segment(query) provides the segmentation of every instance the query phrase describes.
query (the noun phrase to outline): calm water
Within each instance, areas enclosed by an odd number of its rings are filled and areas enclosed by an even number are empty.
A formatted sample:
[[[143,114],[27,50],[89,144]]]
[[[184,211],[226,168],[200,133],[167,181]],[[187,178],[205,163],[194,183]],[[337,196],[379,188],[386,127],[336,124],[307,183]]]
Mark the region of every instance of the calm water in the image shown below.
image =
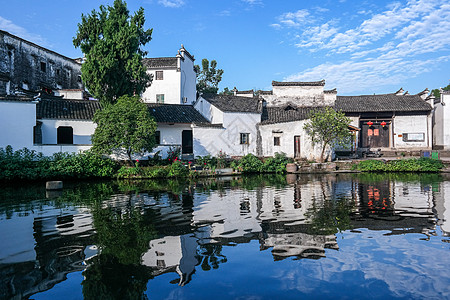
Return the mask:
[[[329,176],[280,176],[225,178],[187,183],[174,181],[129,183],[67,183],[62,193],[47,193],[42,185],[0,186],[0,299],[301,299],[351,299],[360,298],[383,299],[450,299],[450,178],[437,175],[335,175]]]

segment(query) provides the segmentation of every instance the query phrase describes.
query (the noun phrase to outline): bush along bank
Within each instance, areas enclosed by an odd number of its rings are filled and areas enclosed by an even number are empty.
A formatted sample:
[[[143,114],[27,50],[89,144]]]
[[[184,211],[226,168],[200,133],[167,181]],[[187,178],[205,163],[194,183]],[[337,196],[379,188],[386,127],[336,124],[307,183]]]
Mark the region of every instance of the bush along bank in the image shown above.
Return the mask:
[[[57,153],[51,156],[45,156],[41,153],[25,148],[14,151],[10,145],[5,148],[0,148],[0,181],[23,180],[81,179],[97,178],[138,179],[167,178],[183,178],[205,176],[217,176],[216,171],[225,168],[231,168],[236,174],[245,173],[277,173],[281,174],[286,172],[286,164],[291,161],[282,153],[276,153],[274,157],[270,157],[262,160],[251,154],[246,155],[240,159],[230,159],[221,151],[217,157],[208,156],[200,157],[193,161],[180,161],[179,156],[179,151],[171,151],[166,160],[158,156],[143,162],[136,161],[135,166],[122,166],[121,163],[110,158],[96,154],[90,151],[81,152],[76,154],[62,153]]]
[[[49,157],[45,156],[41,153],[25,148],[14,151],[10,145],[4,148],[0,148],[0,180],[30,180],[65,179],[98,178],[112,178],[116,173],[119,168],[118,163],[109,158],[98,155],[88,151],[76,154],[62,153],[57,153]]]
[[[292,161],[282,153],[276,153],[274,157],[270,157],[262,160],[251,154],[249,154],[239,159],[228,159],[224,153],[220,152],[217,157],[208,156],[200,157],[193,161],[184,162],[179,160],[177,156],[168,158],[173,163],[169,164],[164,160],[159,160],[159,165],[141,167],[138,161],[135,167],[122,166],[117,173],[117,179],[141,179],[164,178],[173,178],[214,176],[218,175],[217,171],[226,168],[231,168],[235,174],[239,174],[276,173],[281,174],[286,173],[286,164]]]
[[[389,161],[377,160],[368,160],[362,161],[354,165],[352,169],[364,172],[439,172],[445,167],[441,160],[429,158],[411,158],[409,159],[393,160]]]

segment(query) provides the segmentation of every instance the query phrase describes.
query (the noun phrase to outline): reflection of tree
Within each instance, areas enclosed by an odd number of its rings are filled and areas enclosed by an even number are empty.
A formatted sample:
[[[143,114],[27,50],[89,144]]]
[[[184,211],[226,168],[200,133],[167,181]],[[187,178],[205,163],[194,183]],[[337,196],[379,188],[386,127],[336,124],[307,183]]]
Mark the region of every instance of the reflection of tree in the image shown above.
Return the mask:
[[[227,262],[227,258],[221,253],[222,251],[222,245],[216,244],[206,244],[200,246],[198,252],[201,258],[201,264],[202,270],[207,271],[211,270],[211,268],[216,269],[218,269],[220,263],[224,263]]]
[[[308,217],[312,225],[310,229],[312,234],[328,235],[338,233],[336,232],[347,230],[351,228],[351,220],[350,216],[354,207],[354,205],[350,199],[346,198],[342,198],[338,199],[325,199],[322,205],[317,205],[316,202],[310,207],[305,215]]]
[[[92,212],[94,221],[94,226],[97,232],[97,244],[100,250],[99,255],[91,260],[87,268],[83,273],[85,279],[83,282],[83,294],[86,299],[142,299],[146,286],[147,282],[151,277],[150,272],[146,267],[141,265],[141,257],[144,252],[147,251],[150,240],[156,237],[156,232],[147,215],[143,215],[139,208],[129,207],[127,209],[110,207],[102,208],[99,204],[93,208]]]

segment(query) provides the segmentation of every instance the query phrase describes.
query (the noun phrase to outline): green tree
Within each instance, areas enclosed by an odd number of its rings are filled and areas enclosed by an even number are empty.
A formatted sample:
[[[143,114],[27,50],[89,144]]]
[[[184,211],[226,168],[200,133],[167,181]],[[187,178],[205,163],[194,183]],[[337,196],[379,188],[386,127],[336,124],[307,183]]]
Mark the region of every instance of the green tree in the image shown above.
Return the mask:
[[[430,92],[435,96],[436,99],[440,99],[440,89],[434,89]],[[445,87],[441,89],[445,91],[450,91],[450,84]]]
[[[224,71],[221,69],[217,69],[217,63],[214,59],[210,62],[205,57],[202,61],[202,66],[197,65],[193,66],[197,76],[197,91],[200,93],[210,93],[217,94],[218,90],[218,86],[222,78]]]
[[[142,58],[148,53],[141,48],[151,40],[152,29],[144,30],[145,21],[144,12],[142,6],[132,17],[128,11],[126,3],[120,0],[115,0],[113,6],[106,6],[101,5],[98,12],[93,10],[90,15],[82,15],[82,21],[78,25],[78,31],[73,40],[74,47],[80,47],[86,59],[81,68],[83,81],[89,91],[104,104],[113,103],[122,95],[136,95],[142,93],[152,80],[142,63]]]
[[[315,110],[310,116],[310,118],[304,126],[306,133],[310,136],[313,146],[320,143],[322,147],[320,161],[323,162],[325,150],[327,146],[340,145],[344,145],[349,142],[349,141],[352,136],[348,128],[351,120],[344,115],[344,113],[336,111],[330,107],[324,107],[324,108]]]
[[[146,105],[140,101],[138,97],[123,96],[118,99],[116,104],[107,105],[104,109],[95,112],[94,121],[97,125],[92,139],[93,145],[93,151],[103,154],[114,154],[121,155],[126,154],[130,162],[133,163],[132,154],[140,154],[151,151],[155,144],[154,134],[156,130],[157,125],[153,118],[150,114]]]
[[[225,87],[222,92],[218,93],[221,95],[234,95],[234,94],[233,90],[231,90],[227,87]]]

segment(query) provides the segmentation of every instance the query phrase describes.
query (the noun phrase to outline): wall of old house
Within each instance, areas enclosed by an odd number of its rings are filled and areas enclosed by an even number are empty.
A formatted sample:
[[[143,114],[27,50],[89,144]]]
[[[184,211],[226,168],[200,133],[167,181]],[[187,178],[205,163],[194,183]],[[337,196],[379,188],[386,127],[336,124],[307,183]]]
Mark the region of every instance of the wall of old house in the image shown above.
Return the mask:
[[[321,147],[317,146],[313,147],[310,139],[303,127],[307,120],[298,120],[300,121],[262,125],[259,126],[261,136],[262,150],[262,156],[268,157],[281,152],[285,153],[289,157],[294,158],[294,136],[300,136],[300,157],[310,160],[320,160]],[[274,143],[274,137],[280,137],[280,145],[275,147]],[[331,150],[327,148],[324,157],[331,156]]]
[[[213,105],[204,99],[200,97],[196,103],[194,104],[194,108],[198,111],[209,121],[213,124],[223,124],[223,119],[224,113],[217,108]]]
[[[324,88],[322,85],[314,86],[310,86],[307,85],[303,86],[273,86],[273,95],[261,95],[262,98],[264,98],[269,106],[278,106],[283,105],[289,103],[299,106],[315,106],[334,105],[335,97],[328,94],[324,95]]]
[[[0,147],[4,148],[8,145],[12,146],[14,150],[18,150],[24,147],[31,149],[33,145],[33,128],[36,124],[36,102],[24,102],[4,101],[0,101]]]
[[[75,120],[67,120],[45,119],[39,119],[42,123],[41,127],[42,133],[42,145],[52,145],[57,144],[57,130],[59,126],[73,127],[73,145],[91,145],[91,137],[95,131],[96,125],[93,121]]]
[[[223,128],[209,127],[194,127],[194,151],[196,156],[201,156],[209,154],[216,155],[221,151],[230,156],[244,156],[250,153],[256,154],[257,142],[257,129],[256,124],[261,121],[261,115],[258,113],[235,113],[225,112],[223,115]],[[249,133],[249,144],[240,144],[240,137],[241,133]]]
[[[439,102],[435,104],[435,109],[433,129],[434,138],[434,145],[447,150],[450,149],[450,92],[444,90],[441,94],[441,98]]]
[[[18,89],[22,89],[36,91],[45,88],[53,90],[58,89],[79,89],[83,87],[81,80],[81,65],[74,60],[2,31],[0,31],[0,71],[0,94],[9,94]]]
[[[191,104],[195,102],[196,98],[196,75],[194,71],[194,60],[186,52],[183,47],[177,57],[177,67],[168,67],[148,68],[146,73],[153,75],[153,80],[150,86],[146,88],[142,95],[143,101],[149,103],[157,103],[156,99],[158,94],[164,95],[164,104]],[[163,71],[163,80],[156,80],[156,71]]]
[[[393,120],[393,125],[390,130],[393,130],[393,143],[390,145],[394,148],[399,149],[408,148],[431,149],[431,123],[429,117],[426,115],[402,115],[400,116],[396,115]],[[406,135],[408,135],[408,140],[406,140]],[[422,136],[424,138],[419,138]],[[418,139],[414,138],[418,137]]]

